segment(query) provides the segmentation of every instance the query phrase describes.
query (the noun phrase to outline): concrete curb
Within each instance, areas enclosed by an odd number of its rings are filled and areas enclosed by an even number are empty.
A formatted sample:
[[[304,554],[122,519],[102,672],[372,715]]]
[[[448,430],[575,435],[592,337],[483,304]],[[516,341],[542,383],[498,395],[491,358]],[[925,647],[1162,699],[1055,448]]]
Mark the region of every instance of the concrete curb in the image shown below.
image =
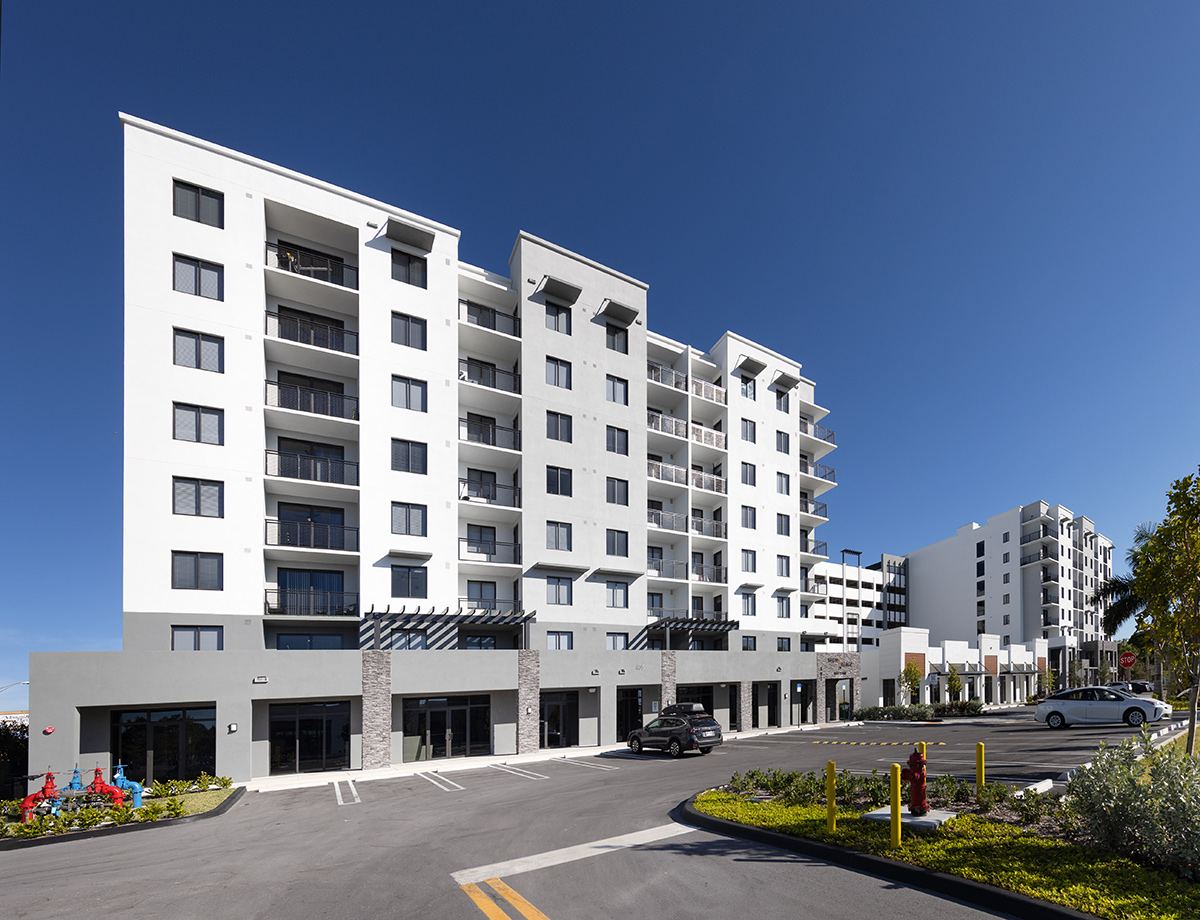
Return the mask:
[[[694,808],[694,796],[677,809],[682,822],[727,836],[754,841],[950,898],[987,911],[1000,911],[1025,920],[1095,920],[1095,916],[983,883],[816,841],[740,824],[701,813]]]
[[[1150,734],[1151,740],[1158,743],[1154,746],[1161,746],[1168,736],[1187,727],[1186,723],[1173,723]],[[1079,770],[1092,767],[1093,761],[1089,761],[1081,765],[1059,774],[1055,781],[1059,783],[1067,783]]]
[[[25,839],[7,837],[0,839],[0,851],[52,844],[63,842],[146,830],[189,823],[222,815],[228,811],[245,793],[245,788],[235,788],[230,796],[215,808],[199,814],[144,823],[135,823],[95,828],[84,831],[75,831],[64,834]]]

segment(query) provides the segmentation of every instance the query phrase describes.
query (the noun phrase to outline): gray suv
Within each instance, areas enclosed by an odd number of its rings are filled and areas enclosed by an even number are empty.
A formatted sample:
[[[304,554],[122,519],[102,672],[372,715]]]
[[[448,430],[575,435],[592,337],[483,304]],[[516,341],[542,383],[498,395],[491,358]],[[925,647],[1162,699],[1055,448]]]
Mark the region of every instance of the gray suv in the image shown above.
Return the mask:
[[[630,750],[636,755],[644,749],[664,750],[674,758],[686,751],[696,750],[705,755],[724,741],[719,723],[703,710],[700,704],[679,704],[665,707],[660,715],[644,727],[630,732],[627,741]]]

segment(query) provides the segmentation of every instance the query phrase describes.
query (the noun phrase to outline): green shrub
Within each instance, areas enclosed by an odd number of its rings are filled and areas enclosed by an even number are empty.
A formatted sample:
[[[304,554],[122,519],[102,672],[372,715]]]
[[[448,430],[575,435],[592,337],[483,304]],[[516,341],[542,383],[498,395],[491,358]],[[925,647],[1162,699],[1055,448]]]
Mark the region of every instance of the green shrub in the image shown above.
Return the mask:
[[[169,818],[175,818],[182,817],[187,814],[187,809],[183,801],[178,798],[170,798],[164,805],[165,815]]]
[[[21,816],[21,800],[0,800],[0,820],[13,821],[19,821]]]
[[[825,778],[812,771],[804,773],[795,773],[792,780],[782,794],[783,801],[789,805],[797,805],[810,804],[824,800],[825,792]]]
[[[916,704],[908,706],[863,707],[854,711],[852,716],[854,720],[865,721],[927,721],[933,718],[933,708],[926,704]]]
[[[166,810],[163,804],[156,802],[150,802],[145,804],[135,811],[135,820],[141,823],[147,823],[155,821],[162,817]]]
[[[980,714],[983,710],[983,703],[977,699],[973,699],[966,701],[956,701],[936,704],[933,708],[934,715],[942,717],[947,716],[964,716]]]
[[[1011,793],[1010,788],[1002,783],[984,783],[976,795],[976,802],[985,813],[992,811],[1009,800]]]
[[[940,774],[927,781],[927,796],[931,804],[942,806],[965,803],[969,802],[974,794],[974,783],[946,774]]]
[[[117,808],[113,808],[107,811],[108,818],[117,826],[128,824],[136,820],[136,814],[132,806],[127,804]]]
[[[81,830],[88,830],[108,820],[108,809],[95,807],[87,807],[79,810],[72,815],[72,820],[75,826]]]
[[[13,836],[22,839],[29,839],[58,832],[59,819],[50,814],[33,816],[26,822],[12,825]]]

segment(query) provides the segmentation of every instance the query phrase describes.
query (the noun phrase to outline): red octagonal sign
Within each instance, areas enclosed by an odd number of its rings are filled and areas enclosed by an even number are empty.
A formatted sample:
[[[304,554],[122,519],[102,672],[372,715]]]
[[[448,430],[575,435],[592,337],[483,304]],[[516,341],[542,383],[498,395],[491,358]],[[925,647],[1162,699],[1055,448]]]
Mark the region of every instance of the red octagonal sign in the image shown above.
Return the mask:
[[[1128,651],[1121,654],[1118,660],[1121,667],[1126,668],[1131,668],[1136,662],[1136,654]]]

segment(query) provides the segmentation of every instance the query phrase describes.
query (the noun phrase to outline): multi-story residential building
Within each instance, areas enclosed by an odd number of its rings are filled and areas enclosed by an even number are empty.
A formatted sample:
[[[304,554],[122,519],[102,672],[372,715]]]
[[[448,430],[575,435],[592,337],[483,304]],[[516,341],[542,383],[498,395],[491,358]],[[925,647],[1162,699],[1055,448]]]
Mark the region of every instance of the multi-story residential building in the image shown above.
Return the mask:
[[[813,590],[821,601],[810,609],[815,623],[828,626],[823,644],[826,652],[860,651],[878,646],[880,635],[890,629],[907,625],[907,565],[905,557],[882,553],[879,562],[866,566],[861,565],[861,553],[851,550],[841,550],[841,562],[831,559],[818,563],[811,571]],[[847,557],[853,556],[855,564],[848,564]]]
[[[829,555],[816,530],[829,518],[823,496],[837,481],[825,460],[836,442],[799,363],[730,332],[705,351],[648,331],[647,284],[528,234],[518,235],[505,277],[459,261],[459,231],[404,210],[138,119],[123,116],[126,150],[124,651],[32,655],[33,763],[127,763],[129,776],[148,780],[212,769],[242,779],[260,775],[616,742],[666,702],[700,700],[730,729],[837,718],[836,701],[856,699],[857,654],[823,652],[827,628],[805,614],[822,597],[810,572]]]

